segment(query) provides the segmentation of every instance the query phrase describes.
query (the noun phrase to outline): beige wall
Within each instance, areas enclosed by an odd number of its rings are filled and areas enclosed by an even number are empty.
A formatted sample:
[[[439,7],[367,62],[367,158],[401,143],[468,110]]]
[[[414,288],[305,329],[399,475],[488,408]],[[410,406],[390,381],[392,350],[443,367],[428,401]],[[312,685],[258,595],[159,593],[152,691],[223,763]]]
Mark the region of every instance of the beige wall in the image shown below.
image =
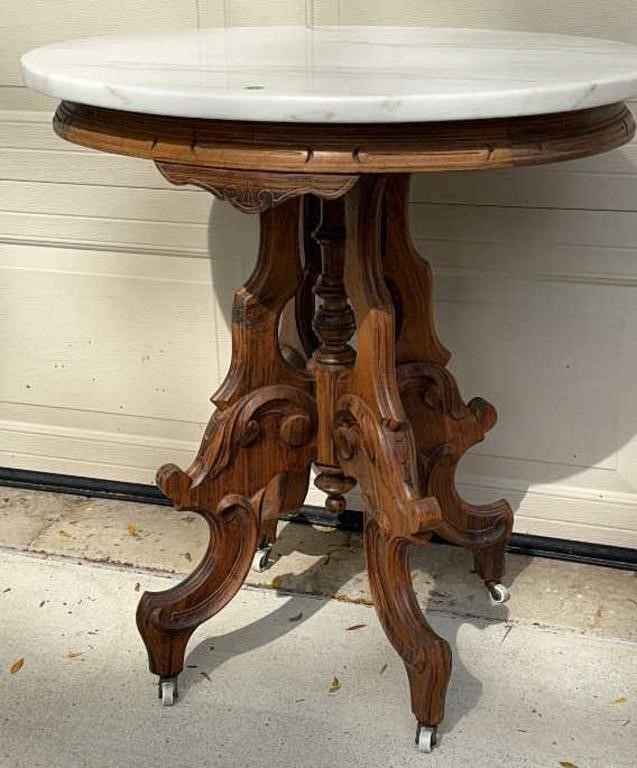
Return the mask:
[[[0,465],[150,483],[156,467],[166,461],[189,463],[211,409],[207,399],[225,371],[231,347],[227,320],[230,291],[249,271],[255,249],[255,223],[193,188],[170,188],[148,163],[97,154],[62,143],[49,129],[51,102],[22,88],[17,65],[19,54],[36,45],[69,37],[132,30],[257,23],[372,23],[489,26],[607,36],[637,42],[637,5],[631,0],[597,3],[517,0],[339,1],[171,0],[2,0],[0,31]],[[438,276],[437,313],[442,337],[454,353],[453,368],[467,397],[480,394],[498,404],[501,425],[463,462],[462,491],[476,501],[506,496],[517,506],[517,530],[637,547],[637,408],[633,392],[637,369],[637,144],[601,157],[547,168],[416,178],[413,193],[413,231],[420,248],[429,254]],[[309,502],[320,503],[320,493],[312,491]]]

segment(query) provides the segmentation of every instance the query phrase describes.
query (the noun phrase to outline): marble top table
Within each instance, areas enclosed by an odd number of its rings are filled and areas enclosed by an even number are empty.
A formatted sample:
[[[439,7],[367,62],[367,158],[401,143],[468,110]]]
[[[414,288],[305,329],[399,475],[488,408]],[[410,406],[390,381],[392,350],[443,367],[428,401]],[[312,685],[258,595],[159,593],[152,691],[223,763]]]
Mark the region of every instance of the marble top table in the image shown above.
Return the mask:
[[[21,60],[26,85],[57,98],[106,108],[182,117],[293,122],[350,123],[383,123],[458,120],[532,115],[579,110],[625,100],[637,93],[637,48],[617,42],[568,36],[483,30],[367,27],[269,27],[215,29],[140,36],[104,37],[55,44],[27,53]]]
[[[496,409],[480,397],[465,403],[447,366],[450,357],[434,326],[432,272],[411,241],[408,219],[410,173],[508,167],[583,157],[621,146],[634,135],[635,123],[624,101],[637,93],[637,49],[620,43],[558,36],[475,30],[358,27],[217,29],[150,36],[105,37],[53,45],[26,54],[21,61],[27,85],[62,100],[53,123],[62,138],[91,148],[149,159],[170,182],[200,186],[243,211],[260,214],[261,239],[254,273],[233,298],[231,371],[212,400],[217,406],[194,462],[185,471],[169,463],[158,471],[157,485],[177,506],[203,515],[212,534],[204,559],[178,587],[141,596],[136,619],[165,705],[174,703],[187,644],[195,628],[223,608],[237,592],[251,567],[264,568],[276,539],[277,519],[295,513],[304,502],[312,466],[330,513],[345,511],[345,494],[358,484],[364,501],[364,538],[372,597],[383,628],[407,669],[420,750],[432,751],[451,673],[451,647],[430,628],[412,588],[408,545],[425,545],[434,533],[471,551],[476,572],[496,604],[507,600],[501,580],[514,514],[505,500],[479,506],[464,501],[455,489],[455,470],[465,451],[482,440],[496,422]]]

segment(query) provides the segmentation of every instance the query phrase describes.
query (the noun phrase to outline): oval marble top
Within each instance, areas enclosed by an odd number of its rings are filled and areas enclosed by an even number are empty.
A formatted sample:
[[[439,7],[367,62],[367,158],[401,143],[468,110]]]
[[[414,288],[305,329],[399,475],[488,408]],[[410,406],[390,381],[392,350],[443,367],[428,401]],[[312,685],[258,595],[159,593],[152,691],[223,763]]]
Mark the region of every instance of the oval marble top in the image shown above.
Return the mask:
[[[571,111],[610,104],[637,95],[637,47],[612,41],[556,35],[467,29],[376,27],[236,27],[159,34],[115,36],[76,40],[42,47],[24,55],[21,62],[26,85],[59,99],[114,109],[171,116],[256,121],[344,123],[386,123],[497,118]]]

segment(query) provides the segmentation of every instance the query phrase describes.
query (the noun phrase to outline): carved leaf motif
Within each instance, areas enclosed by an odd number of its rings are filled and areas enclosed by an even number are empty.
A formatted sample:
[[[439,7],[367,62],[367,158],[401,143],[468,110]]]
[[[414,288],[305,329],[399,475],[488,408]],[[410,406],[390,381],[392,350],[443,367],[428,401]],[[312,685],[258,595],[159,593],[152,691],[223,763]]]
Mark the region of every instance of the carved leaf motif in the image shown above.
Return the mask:
[[[434,529],[442,519],[436,499],[422,496],[419,489],[417,460],[411,429],[406,425],[392,429],[382,423],[363,400],[353,395],[346,395],[339,400],[335,423],[335,438],[342,466],[348,473],[357,478],[363,493],[369,500],[370,512],[387,534],[411,539]]]
[[[445,538],[475,551],[495,546],[507,539],[512,527],[512,510],[505,500],[485,505],[470,504],[461,497],[455,486],[455,476],[458,464],[467,450],[482,440],[488,430],[494,426],[497,416],[494,408],[482,398],[476,398],[466,405],[462,399],[456,381],[449,371],[435,364],[415,363],[398,367],[398,378],[401,395],[408,417],[414,426],[420,474],[425,492],[438,498],[445,520],[436,532]]]
[[[456,420],[466,419],[470,414],[469,408],[463,401],[454,378],[446,368],[436,364],[420,362],[400,366],[397,371],[398,382],[401,392],[416,388],[420,391],[420,395],[424,403],[433,410]]]
[[[357,175],[333,174],[283,173],[244,170],[232,170],[192,165],[184,165],[159,161],[156,164],[160,172],[170,181],[178,185],[193,184],[209,191],[219,199],[226,201],[242,212],[249,213],[259,213],[276,206],[291,198],[309,194],[328,199],[340,197],[353,187],[358,179]]]
[[[256,444],[272,433],[272,426],[266,427],[266,423],[271,424],[274,416],[276,434],[285,442],[294,447],[300,447],[309,443],[316,431],[316,409],[313,399],[303,390],[288,385],[274,385],[261,388],[244,397],[224,412],[216,412],[211,419],[198,455],[193,464],[185,473],[175,467],[168,467],[168,474],[163,468],[158,474],[158,482],[163,490],[176,483],[182,494],[193,497],[207,483],[211,483],[230,466],[239,451]],[[176,501],[185,508],[189,503],[182,499]]]

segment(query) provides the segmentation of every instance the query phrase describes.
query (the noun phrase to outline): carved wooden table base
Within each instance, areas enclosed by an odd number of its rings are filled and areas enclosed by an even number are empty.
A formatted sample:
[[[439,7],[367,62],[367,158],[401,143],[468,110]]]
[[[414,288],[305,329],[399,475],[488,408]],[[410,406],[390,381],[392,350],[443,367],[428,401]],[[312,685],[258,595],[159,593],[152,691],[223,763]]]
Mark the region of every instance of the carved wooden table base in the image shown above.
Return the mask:
[[[410,680],[413,710],[419,722],[432,726],[441,722],[452,657],[448,646],[426,623],[413,592],[408,562],[408,545],[425,545],[434,531],[473,550],[478,571],[484,580],[497,583],[503,574],[504,548],[512,527],[512,513],[505,501],[486,508],[473,507],[458,497],[453,478],[458,460],[495,423],[495,410],[482,399],[465,405],[446,366],[449,356],[437,339],[433,325],[430,268],[411,246],[407,216],[408,175],[368,175],[359,179],[338,198],[322,197],[320,223],[313,236],[320,245],[322,264],[313,289],[320,300],[311,331],[311,303],[306,302],[312,262],[306,263],[299,245],[305,238],[310,203],[297,196],[261,212],[261,246],[254,274],[236,294],[233,307],[233,360],[227,379],[213,399],[217,407],[194,463],[184,472],[171,464],[158,471],[158,486],[179,508],[197,511],[209,522],[212,537],[206,557],[181,585],[165,592],[144,594],[138,610],[138,625],[148,649],[152,671],[165,680],[175,678],[183,667],[186,642],[196,627],[223,608],[241,586],[257,549],[272,541],[277,517],[294,512],[304,502],[312,463],[319,468],[317,485],[328,493],[327,508],[337,512],[343,508],[343,494],[359,483],[364,499],[366,556],[375,607],[388,637],[405,662]],[[292,345],[279,338],[280,318],[289,302],[298,300],[299,337],[306,340],[305,346],[285,355]],[[238,204],[243,208],[265,208],[263,191],[246,188]],[[182,171],[160,166],[169,179]],[[356,353],[349,343],[356,332]]]
[[[431,270],[412,245],[408,222],[409,171],[522,165],[586,155],[626,142],[635,128],[623,104],[559,116],[415,126],[317,126],[232,124],[137,115],[63,104],[56,118],[55,129],[68,140],[101,149],[152,158],[169,181],[199,185],[246,212],[259,213],[261,230],[258,260],[251,278],[235,295],[232,316],[233,359],[227,378],[213,399],[216,408],[194,463],[184,471],[171,464],[158,470],[158,485],[177,507],[201,513],[210,526],[210,541],[205,557],[190,576],[172,590],[143,594],[136,619],[148,651],[151,671],[160,676],[166,700],[171,701],[189,637],[200,624],[222,609],[238,591],[258,550],[273,541],[278,517],[296,511],[305,499],[312,464],[318,469],[317,485],[328,494],[327,509],[342,512],[345,494],[358,482],[365,505],[365,549],[374,604],[388,638],[405,663],[410,684],[412,709],[419,723],[431,727],[441,723],[451,667],[451,648],[428,625],[412,588],[408,559],[409,545],[424,546],[434,532],[473,551],[477,573],[498,597],[513,512],[504,500],[482,508],[465,502],[455,489],[454,478],[459,461],[496,424],[495,408],[480,398],[465,403],[447,366],[449,356],[434,331]],[[297,324],[295,339],[280,338],[282,313],[292,312]]]

